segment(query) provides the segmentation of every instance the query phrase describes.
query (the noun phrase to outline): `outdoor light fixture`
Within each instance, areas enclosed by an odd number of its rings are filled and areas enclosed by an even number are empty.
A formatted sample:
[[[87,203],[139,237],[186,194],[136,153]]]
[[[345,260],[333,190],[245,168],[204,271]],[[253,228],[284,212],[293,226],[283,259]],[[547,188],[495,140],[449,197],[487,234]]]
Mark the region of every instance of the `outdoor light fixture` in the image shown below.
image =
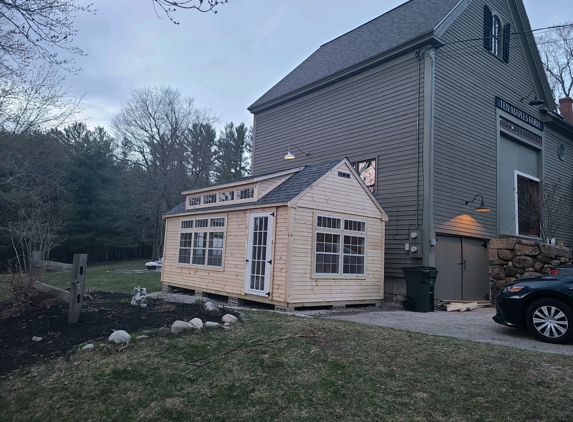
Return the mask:
[[[531,96],[531,94],[535,94],[535,95],[534,99],[528,102],[528,104],[533,106],[540,105],[544,104],[544,101],[538,98],[536,93],[535,90],[532,90],[527,96],[520,99],[520,102],[522,102]]]
[[[288,147],[287,153],[284,157],[285,160],[290,160],[295,159],[294,153],[293,155],[291,152],[291,146],[295,148],[299,151],[307,156],[309,155],[309,152],[306,152],[297,147],[296,145],[290,144]]]
[[[481,202],[479,206],[474,209],[475,212],[489,212],[492,210],[484,205],[483,195],[479,194],[478,194],[470,201],[465,201],[465,205],[467,205],[470,203],[474,202],[477,198],[478,196],[481,197]]]

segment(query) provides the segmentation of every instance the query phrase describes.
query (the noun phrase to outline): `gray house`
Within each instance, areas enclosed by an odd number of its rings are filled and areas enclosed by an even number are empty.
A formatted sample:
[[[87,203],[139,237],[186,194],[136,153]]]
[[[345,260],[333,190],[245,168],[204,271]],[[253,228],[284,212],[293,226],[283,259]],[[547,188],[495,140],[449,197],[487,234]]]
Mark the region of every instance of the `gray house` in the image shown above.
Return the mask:
[[[522,0],[411,0],[322,46],[248,108],[254,115],[253,170],[255,174],[291,167],[293,163],[283,158],[287,152],[301,165],[340,156],[348,157],[389,216],[386,227],[385,256],[385,287],[387,292],[401,292],[404,286],[401,267],[413,265],[435,265],[439,271],[435,297],[445,299],[480,299],[489,296],[488,241],[508,235],[540,240],[538,217],[527,208],[526,197],[544,183],[556,182],[571,201],[573,169],[573,126],[570,99],[563,99],[559,115],[546,78]],[[573,244],[573,225],[569,223],[559,228],[555,236],[568,244]]]

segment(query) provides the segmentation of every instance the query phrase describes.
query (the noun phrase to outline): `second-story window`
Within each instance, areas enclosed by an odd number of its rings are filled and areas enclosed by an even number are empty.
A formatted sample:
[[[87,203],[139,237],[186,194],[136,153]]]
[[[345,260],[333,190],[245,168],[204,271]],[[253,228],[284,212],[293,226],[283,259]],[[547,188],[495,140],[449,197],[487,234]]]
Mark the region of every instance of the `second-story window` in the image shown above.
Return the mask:
[[[499,16],[492,12],[486,4],[484,7],[484,17],[483,34],[484,48],[497,57],[508,63],[509,61],[509,53],[511,26],[509,22],[503,25]]]

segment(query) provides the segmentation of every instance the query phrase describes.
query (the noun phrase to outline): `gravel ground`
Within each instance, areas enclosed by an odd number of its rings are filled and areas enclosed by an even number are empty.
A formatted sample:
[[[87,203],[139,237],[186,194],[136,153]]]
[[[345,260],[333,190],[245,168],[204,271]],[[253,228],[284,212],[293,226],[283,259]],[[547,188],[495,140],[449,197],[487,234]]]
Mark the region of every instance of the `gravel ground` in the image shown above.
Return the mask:
[[[489,307],[463,312],[448,312],[440,310],[433,312],[423,313],[400,310],[393,312],[383,311],[326,316],[327,318],[348,321],[428,334],[452,337],[479,342],[488,343],[541,352],[568,355],[573,355],[573,344],[559,345],[540,342],[527,331],[504,326],[494,322],[492,318],[495,314],[495,308]]]

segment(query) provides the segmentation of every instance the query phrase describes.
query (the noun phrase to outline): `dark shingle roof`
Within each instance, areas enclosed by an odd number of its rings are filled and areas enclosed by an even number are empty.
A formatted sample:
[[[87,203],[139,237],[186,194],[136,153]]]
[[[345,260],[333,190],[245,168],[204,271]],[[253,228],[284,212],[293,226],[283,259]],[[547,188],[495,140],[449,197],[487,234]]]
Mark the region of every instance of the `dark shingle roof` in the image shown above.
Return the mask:
[[[250,106],[249,110],[281,97],[367,60],[373,58],[420,36],[431,33],[436,27],[455,7],[459,0],[411,0],[390,11],[323,45],[302,63]]]
[[[343,158],[325,161],[319,163],[308,165],[304,167],[264,196],[255,202],[247,203],[242,203],[209,207],[203,207],[191,210],[185,210],[185,202],[182,203],[165,213],[165,216],[189,212],[202,211],[217,211],[240,207],[249,206],[267,205],[278,203],[284,203],[292,200],[310,186],[342,160]],[[261,175],[257,175],[239,180],[246,180],[253,179]],[[210,186],[215,187],[222,184],[218,183]],[[285,171],[277,172],[277,174],[282,173]],[[231,181],[226,183],[235,182]]]

